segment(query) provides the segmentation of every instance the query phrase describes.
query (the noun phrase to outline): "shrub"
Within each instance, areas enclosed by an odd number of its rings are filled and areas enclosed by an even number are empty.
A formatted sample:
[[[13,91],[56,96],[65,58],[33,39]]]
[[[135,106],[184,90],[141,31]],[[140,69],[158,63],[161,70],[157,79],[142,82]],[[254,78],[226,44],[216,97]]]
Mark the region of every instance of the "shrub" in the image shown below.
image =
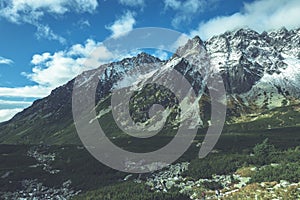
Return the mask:
[[[253,148],[254,154],[253,160],[254,164],[259,165],[264,165],[269,163],[273,160],[276,153],[276,149],[275,149],[274,145],[270,144],[267,137],[261,144],[258,144]]]
[[[195,179],[204,178],[211,178],[213,174],[224,175],[234,172],[240,167],[242,166],[246,159],[245,155],[231,154],[229,154],[217,155],[212,154],[203,159],[196,159],[192,160],[189,166],[189,168],[185,175],[189,176]]]
[[[215,181],[209,182],[211,181],[204,181],[203,184],[204,187],[211,190],[223,189],[223,185],[222,187],[221,183]]]
[[[280,165],[276,166],[266,166],[264,167],[260,170],[255,173],[251,178],[251,182],[266,182],[275,181],[280,182],[280,180],[285,180],[291,182],[299,182],[300,180],[300,162],[295,162],[297,163],[281,163]]]

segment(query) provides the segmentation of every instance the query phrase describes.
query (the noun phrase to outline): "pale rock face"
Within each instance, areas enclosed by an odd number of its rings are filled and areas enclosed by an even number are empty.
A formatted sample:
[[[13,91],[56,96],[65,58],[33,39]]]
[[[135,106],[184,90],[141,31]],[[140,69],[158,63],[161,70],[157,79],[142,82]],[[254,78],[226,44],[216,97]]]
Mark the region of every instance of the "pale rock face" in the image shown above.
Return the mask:
[[[288,31],[286,29],[282,29],[268,33],[264,32],[260,34],[252,30],[246,29],[242,29],[235,32],[227,32],[221,35],[213,37],[204,43],[211,57],[211,64],[222,74],[227,92],[233,99],[240,98],[245,105],[255,105],[256,108],[272,108],[282,106],[289,104],[291,99],[299,98],[300,90],[299,92],[300,80],[299,76],[300,72],[300,29]]]

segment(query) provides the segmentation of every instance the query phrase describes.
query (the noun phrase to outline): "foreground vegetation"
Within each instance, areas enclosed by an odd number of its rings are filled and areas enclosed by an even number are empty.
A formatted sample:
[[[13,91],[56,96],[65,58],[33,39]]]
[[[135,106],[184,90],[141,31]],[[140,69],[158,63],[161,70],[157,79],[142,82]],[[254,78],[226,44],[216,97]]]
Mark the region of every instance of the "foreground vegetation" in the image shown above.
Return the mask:
[[[236,199],[252,197],[269,184],[274,185],[274,194],[282,195],[284,190],[288,191],[293,198],[299,195],[299,185],[289,185],[285,188],[276,188],[275,186],[284,180],[290,183],[300,183],[300,163],[299,128],[288,128],[262,132],[238,133],[228,133],[222,135],[213,152],[203,159],[198,159],[197,155],[203,136],[201,129],[196,139],[189,149],[177,162],[179,163],[185,161],[189,162],[188,170],[181,174],[183,180],[193,182],[206,179],[211,181],[203,181],[200,186],[194,186],[188,190],[183,190],[177,187],[173,187],[164,192],[155,191],[145,183],[149,174],[138,178],[138,175],[134,175],[128,180],[123,180],[128,174],[116,171],[102,164],[95,159],[80,145],[49,146],[45,145],[0,145],[0,196],[6,193],[24,190],[23,180],[35,180],[50,188],[61,188],[66,181],[70,181],[72,189],[80,194],[73,199],[141,199],[188,199],[194,193],[200,198],[201,192],[205,191],[209,195],[214,195],[213,190],[218,189],[225,193],[227,189],[219,182],[214,180],[215,175],[231,176],[232,187],[238,183],[234,176],[250,177],[250,181],[236,192],[228,195],[228,199]],[[147,146],[145,141],[131,139],[117,138],[114,142],[122,147],[141,152],[150,150],[154,147]],[[43,162],[27,154],[32,150],[45,157],[53,155],[55,159]],[[171,139],[167,136],[154,138],[154,144],[158,147],[163,145]],[[52,174],[45,170],[45,165],[58,172]]]
[[[300,147],[291,148],[287,150],[276,149],[274,145],[270,144],[266,138],[262,143],[257,144],[253,149],[253,154],[222,153],[212,154],[203,159],[196,159],[192,160],[189,166],[189,170],[184,174],[194,179],[205,178],[211,178],[215,174],[222,175],[229,174],[235,172],[241,168],[256,167],[261,169],[251,174],[251,182],[277,181],[284,180],[292,182],[300,182]]]
[[[194,198],[201,198],[202,191],[211,198],[215,198],[214,190],[221,190],[224,199],[252,199],[259,198],[263,199],[282,198],[296,199],[300,198],[300,147],[289,148],[288,150],[277,148],[266,139],[255,145],[250,154],[242,154],[223,152],[216,152],[203,159],[196,158],[191,160],[187,171],[182,174],[183,177],[168,190],[164,191],[154,190],[152,185],[151,192],[149,186],[144,185],[144,180],[138,183],[134,182],[126,182],[92,191],[79,195],[74,199],[124,199],[128,198],[133,199],[188,199],[192,196]],[[229,183],[225,183],[226,177],[229,177]],[[244,176],[246,181],[241,184]],[[169,179],[175,178],[170,176]]]

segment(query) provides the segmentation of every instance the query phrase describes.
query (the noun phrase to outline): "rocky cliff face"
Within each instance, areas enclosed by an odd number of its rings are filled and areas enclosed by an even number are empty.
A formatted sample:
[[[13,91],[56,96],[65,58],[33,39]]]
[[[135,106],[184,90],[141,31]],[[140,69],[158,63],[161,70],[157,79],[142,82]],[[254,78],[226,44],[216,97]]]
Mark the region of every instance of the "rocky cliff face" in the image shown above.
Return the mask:
[[[296,101],[299,97],[299,89],[300,79],[299,75],[300,63],[299,57],[300,53],[300,29],[288,31],[284,28],[277,31],[269,32],[264,32],[260,34],[252,30],[247,29],[243,29],[233,32],[227,32],[221,35],[212,38],[204,43],[211,57],[211,64],[216,67],[222,75],[227,92],[233,104],[249,106],[253,110],[266,108],[269,109],[287,105]]]
[[[129,87],[129,83],[143,81],[138,78],[142,76],[144,80],[149,79],[155,80],[162,76],[165,70],[175,69],[183,75],[192,86],[196,94],[204,98],[208,96],[205,86],[207,77],[212,73],[220,73],[224,82],[228,97],[228,121],[233,116],[238,116],[263,112],[271,109],[299,103],[300,87],[300,29],[290,30],[283,29],[277,31],[258,33],[249,29],[243,29],[215,36],[204,42],[198,37],[189,40],[186,45],[180,47],[170,60],[164,61],[144,53],[132,58],[128,58],[118,62],[107,64],[97,69],[85,72],[78,77],[81,83],[80,87],[87,89],[99,81],[96,94],[99,111],[106,110],[110,113],[107,103],[103,103],[109,96],[113,88]],[[19,113],[10,121],[0,124],[0,141],[8,143],[45,141],[51,143],[75,142],[79,140],[74,138],[74,128],[71,107],[71,99],[74,79],[66,84],[54,90],[48,97],[35,101],[32,106]],[[152,93],[160,100],[164,99],[163,95]],[[149,106],[144,106],[143,112],[148,112]],[[145,121],[150,116],[142,115]],[[155,103],[155,98],[147,104]],[[183,107],[182,112],[189,108]],[[198,62],[190,62],[192,60]]]

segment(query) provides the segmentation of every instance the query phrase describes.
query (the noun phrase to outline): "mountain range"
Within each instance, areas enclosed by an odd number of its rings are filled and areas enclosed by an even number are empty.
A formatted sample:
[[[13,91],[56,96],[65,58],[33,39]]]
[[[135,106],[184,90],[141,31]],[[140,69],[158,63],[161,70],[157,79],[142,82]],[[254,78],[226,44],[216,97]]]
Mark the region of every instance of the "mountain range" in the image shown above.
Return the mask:
[[[154,80],[164,75],[164,70],[175,69],[185,77],[192,86],[199,98],[196,104],[200,106],[201,119],[196,123],[203,128],[209,126],[210,101],[209,92],[204,83],[210,73],[219,73],[223,79],[227,97],[227,109],[225,131],[247,131],[259,129],[268,129],[299,126],[300,122],[300,29],[288,30],[284,28],[274,31],[259,33],[249,29],[243,29],[227,32],[204,41],[196,36],[178,49],[174,55],[168,60],[163,61],[144,52],[132,58],[127,58],[117,62],[109,63],[92,70],[84,72],[64,85],[53,90],[49,96],[35,101],[32,105],[16,115],[10,120],[0,124],[0,142],[12,144],[36,144],[40,143],[55,144],[81,144],[76,132],[72,112],[72,93],[75,80],[79,80],[81,88],[86,89],[94,86],[93,84],[98,83],[96,93],[96,103],[95,107],[97,114],[96,120],[102,121],[104,129],[114,131],[116,127],[112,119],[110,101],[112,89],[118,88],[129,87],[128,83],[133,82],[137,85],[145,80]],[[141,123],[146,123],[149,118],[148,112],[152,104],[158,103],[166,107],[172,107],[174,112],[167,115],[170,126],[176,126],[176,113],[180,111],[183,116],[188,107],[178,108],[178,102],[168,100],[169,90],[153,85],[136,93],[131,102],[130,112],[133,119]],[[209,58],[210,69],[200,69],[197,64],[187,62],[193,58],[203,59],[206,55],[195,53],[194,49],[203,49]],[[112,133],[112,137],[118,137],[117,133]]]

